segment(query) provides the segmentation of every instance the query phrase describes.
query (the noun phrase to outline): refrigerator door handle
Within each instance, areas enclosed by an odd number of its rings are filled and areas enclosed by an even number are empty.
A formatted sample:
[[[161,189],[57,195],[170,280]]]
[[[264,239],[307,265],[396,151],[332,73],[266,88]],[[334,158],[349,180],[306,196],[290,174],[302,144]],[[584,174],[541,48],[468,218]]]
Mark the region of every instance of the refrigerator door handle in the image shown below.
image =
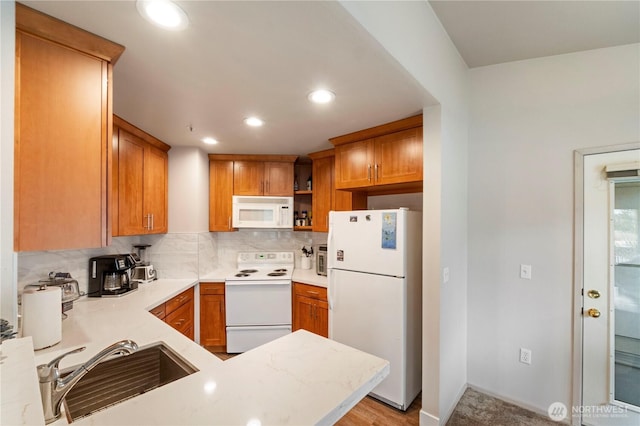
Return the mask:
[[[328,269],[328,287],[329,291],[328,293],[328,297],[329,311],[333,310],[334,306],[334,293],[335,293],[333,281],[334,270],[332,269]]]

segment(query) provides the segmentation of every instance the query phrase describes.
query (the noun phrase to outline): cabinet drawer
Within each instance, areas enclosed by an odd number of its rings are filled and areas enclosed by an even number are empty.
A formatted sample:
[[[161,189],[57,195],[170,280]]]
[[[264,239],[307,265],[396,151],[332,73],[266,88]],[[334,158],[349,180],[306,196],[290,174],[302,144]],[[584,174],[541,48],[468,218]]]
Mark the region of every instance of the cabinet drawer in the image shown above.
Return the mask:
[[[167,315],[165,319],[165,322],[178,331],[182,333],[191,338],[193,334],[193,322],[194,310],[193,303],[186,303],[181,306],[172,313]]]
[[[200,283],[200,295],[224,295],[225,291],[225,283]]]
[[[323,300],[327,301],[327,289],[322,287],[311,285],[299,283],[294,283],[294,289],[295,295],[300,296],[316,299]]]
[[[166,310],[165,303],[163,303],[148,311],[151,313],[161,320],[164,320],[166,315]]]
[[[166,315],[169,315],[182,305],[189,302],[193,302],[194,296],[194,291],[192,286],[191,288],[183,292],[171,299],[166,302],[166,310],[165,308]]]

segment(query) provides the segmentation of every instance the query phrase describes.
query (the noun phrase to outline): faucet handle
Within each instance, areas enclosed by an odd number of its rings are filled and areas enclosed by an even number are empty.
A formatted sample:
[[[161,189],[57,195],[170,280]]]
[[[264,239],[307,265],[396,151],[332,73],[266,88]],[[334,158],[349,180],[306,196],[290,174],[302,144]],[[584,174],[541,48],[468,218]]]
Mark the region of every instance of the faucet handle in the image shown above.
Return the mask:
[[[58,365],[61,360],[68,355],[84,351],[87,347],[81,347],[67,352],[55,358],[47,364],[43,364],[38,366],[37,367],[38,376],[41,382],[44,382],[57,379],[58,371]]]

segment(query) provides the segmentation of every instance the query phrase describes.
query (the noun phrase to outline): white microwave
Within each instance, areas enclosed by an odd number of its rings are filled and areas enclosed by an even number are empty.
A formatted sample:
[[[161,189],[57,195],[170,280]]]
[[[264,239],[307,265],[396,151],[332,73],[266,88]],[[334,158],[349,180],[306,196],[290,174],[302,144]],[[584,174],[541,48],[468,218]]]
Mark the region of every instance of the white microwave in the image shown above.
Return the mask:
[[[232,226],[235,228],[293,228],[293,197],[253,196],[232,196]]]

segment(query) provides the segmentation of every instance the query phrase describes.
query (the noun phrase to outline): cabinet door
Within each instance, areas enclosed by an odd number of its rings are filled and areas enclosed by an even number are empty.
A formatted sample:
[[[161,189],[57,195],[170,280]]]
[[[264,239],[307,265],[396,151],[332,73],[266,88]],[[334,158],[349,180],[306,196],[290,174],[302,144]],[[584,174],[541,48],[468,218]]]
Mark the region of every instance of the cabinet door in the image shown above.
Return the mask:
[[[193,324],[194,312],[194,304],[192,299],[190,302],[184,304],[171,313],[165,316],[165,321],[166,323],[192,340],[194,337],[194,328]]]
[[[263,195],[264,191],[264,163],[257,161],[234,161],[233,168],[233,195]]]
[[[210,169],[209,200],[209,231],[231,231],[235,230],[231,227],[232,207],[232,199],[234,184],[233,165],[233,161],[211,160],[209,164]]]
[[[313,160],[313,185],[312,204],[313,232],[328,232],[328,214],[332,207],[333,203],[334,186],[333,182],[334,168],[334,156],[320,158]]]
[[[301,296],[294,296],[294,307],[293,330],[294,331],[302,329],[315,333],[314,312],[316,304],[316,300]]]
[[[15,115],[14,250],[19,251],[73,249],[107,246],[107,178],[108,154],[112,151],[106,140],[112,134],[108,126],[108,63],[99,59],[25,33],[16,31],[16,80]]]
[[[119,133],[118,154],[118,177],[119,187],[118,194],[119,198],[118,207],[118,236],[146,234],[147,221],[145,217],[144,206],[144,171],[143,166],[145,159],[145,141],[120,128]]]
[[[293,196],[294,167],[293,163],[279,162],[264,162],[264,180],[265,184],[264,191],[264,195],[275,196]]]
[[[200,344],[204,346],[222,346],[226,345],[225,308],[224,283],[200,283]]]
[[[373,140],[364,140],[362,141],[349,143],[337,146],[335,149],[335,185],[336,189],[356,188],[369,186],[373,185],[373,173],[374,147]]]
[[[169,154],[148,144],[145,148],[144,167],[144,215],[152,215],[146,221],[146,233],[166,233],[168,230],[168,219],[167,215],[168,207],[168,155]]]
[[[314,333],[322,336],[328,338],[328,321],[329,315],[328,302],[319,300],[318,299],[315,311],[315,329]]]
[[[376,185],[413,182],[422,181],[423,177],[422,140],[422,127],[406,130],[379,137],[375,139],[375,163],[374,172]]]

